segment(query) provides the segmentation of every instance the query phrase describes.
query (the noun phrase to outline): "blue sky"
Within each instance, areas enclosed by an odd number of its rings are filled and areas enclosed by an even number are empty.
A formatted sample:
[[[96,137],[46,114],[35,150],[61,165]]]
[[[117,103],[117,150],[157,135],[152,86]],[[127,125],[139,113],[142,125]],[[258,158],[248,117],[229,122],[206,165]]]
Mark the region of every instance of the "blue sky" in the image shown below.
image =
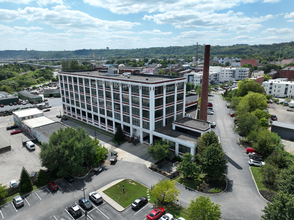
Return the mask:
[[[161,0],[77,0],[73,1],[65,0],[0,0],[0,50],[46,50],[103,49],[107,47],[111,49],[124,49],[175,46],[186,46],[196,44],[224,45],[241,44],[267,44],[294,41],[294,0]]]

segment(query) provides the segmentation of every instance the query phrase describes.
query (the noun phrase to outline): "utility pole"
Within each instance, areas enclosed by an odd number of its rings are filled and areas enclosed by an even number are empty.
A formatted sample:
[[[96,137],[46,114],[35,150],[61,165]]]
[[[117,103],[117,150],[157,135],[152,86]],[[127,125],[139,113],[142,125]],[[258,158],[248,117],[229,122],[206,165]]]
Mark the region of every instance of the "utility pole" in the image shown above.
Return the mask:
[[[196,42],[196,69],[198,65],[198,42]]]

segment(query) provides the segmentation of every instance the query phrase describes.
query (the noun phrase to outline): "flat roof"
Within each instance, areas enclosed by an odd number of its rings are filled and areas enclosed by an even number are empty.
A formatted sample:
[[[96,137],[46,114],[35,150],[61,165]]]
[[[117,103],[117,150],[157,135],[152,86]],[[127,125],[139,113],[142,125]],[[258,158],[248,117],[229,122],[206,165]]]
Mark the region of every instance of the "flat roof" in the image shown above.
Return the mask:
[[[19,117],[22,118],[20,117],[25,117],[29,116],[43,113],[43,112],[36,108],[28,108],[30,109],[19,110],[12,113]]]
[[[53,94],[60,93],[60,90],[58,89],[44,89],[43,95],[44,94]]]
[[[170,136],[186,142],[193,144],[197,144],[197,138],[181,132],[173,130],[172,128],[172,124],[165,126],[154,131],[168,136]],[[153,134],[156,135],[156,133]]]
[[[28,91],[24,90],[24,91],[17,92],[20,94],[29,98],[42,98],[42,97],[38,95],[34,95],[32,94]]]
[[[198,94],[191,94],[193,95],[189,94],[187,95],[186,96],[185,102],[187,102],[184,104],[188,104],[193,102],[198,101]]]
[[[45,116],[40,116],[40,117],[24,120],[23,123],[25,123],[28,127],[33,128],[49,124],[54,122],[54,121],[50,119]]]
[[[183,117],[183,118],[175,120],[173,123],[178,124],[192,128],[198,130],[206,131],[206,130],[210,129],[210,123],[206,121],[201,121],[203,120],[196,119],[185,117]]]
[[[287,123],[278,121],[273,121],[272,124],[272,126],[280,127],[294,130],[294,124]]]
[[[45,137],[50,138],[50,136],[54,133],[52,132],[57,132],[60,128],[63,129],[65,129],[67,126],[62,123],[58,122],[54,121],[56,122],[50,124],[44,125],[34,128],[34,130],[44,135]]]
[[[129,77],[122,74],[116,74],[108,75],[108,73],[104,73],[96,71],[87,71],[81,72],[83,71],[77,72],[79,71],[75,72],[58,72],[61,74],[66,74],[79,76],[90,77],[113,80],[117,80],[129,82],[146,83],[150,84],[155,83],[159,83],[171,81],[182,80],[186,80],[186,78],[185,77],[167,76],[157,75],[135,74],[129,75]]]

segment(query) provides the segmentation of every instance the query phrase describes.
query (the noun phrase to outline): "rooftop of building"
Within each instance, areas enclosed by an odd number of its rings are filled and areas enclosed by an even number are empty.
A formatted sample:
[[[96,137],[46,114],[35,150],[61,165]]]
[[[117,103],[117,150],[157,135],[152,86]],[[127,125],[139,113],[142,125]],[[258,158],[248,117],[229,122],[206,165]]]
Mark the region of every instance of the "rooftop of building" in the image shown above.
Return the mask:
[[[43,114],[43,112],[36,108],[28,108],[30,109],[19,110],[12,113],[14,114],[20,118],[34,115],[39,114]]]
[[[6,92],[2,91],[0,91],[0,100],[11,99],[12,99],[19,98],[13,94],[10,94]]]
[[[54,121],[50,119],[45,116],[41,116],[39,117],[38,117],[30,119],[25,120],[22,122],[28,126],[28,127],[33,128],[49,124],[54,123]]]
[[[43,95],[44,94],[53,94],[60,93],[60,90],[58,89],[44,89]]]
[[[288,81],[288,79],[286,78],[278,78],[274,79],[271,79],[266,82],[270,83],[274,83],[289,84],[294,84],[294,82],[292,81]]]
[[[44,135],[45,137],[50,138],[50,137],[53,133],[58,131],[60,129],[65,129],[67,126],[62,123],[58,122],[53,122],[55,123],[52,123],[40,126],[39,127],[35,127],[34,130]]]
[[[198,94],[187,94],[186,97],[186,103],[184,104],[188,104],[193,102],[198,101],[199,97],[198,98]]]
[[[96,71],[70,71],[66,72],[59,72],[62,74],[66,74],[80,76],[88,77],[92,77],[111,80],[116,80],[130,82],[134,82],[141,83],[143,82],[147,84],[157,83],[161,83],[170,81],[181,80],[185,80],[185,78],[183,77],[171,76],[153,75],[137,74],[133,74],[125,76],[124,74],[113,74],[109,75],[108,73],[104,73]]]
[[[28,91],[26,90],[22,90],[24,91],[19,91],[18,93],[26,97],[31,98],[41,98],[41,96],[32,94]]]
[[[292,66],[288,66],[290,67],[286,67],[281,70],[289,70],[294,71],[294,67]]]
[[[165,126],[154,131],[168,136],[170,136],[176,138],[180,140],[188,142],[188,143],[197,144],[197,138],[187,134],[177,131],[173,130],[172,128],[172,124]]]
[[[182,125],[187,127],[192,128],[196,130],[206,131],[210,129],[210,123],[206,121],[201,121],[203,120],[196,119],[185,117],[176,120],[172,123]]]
[[[275,126],[289,129],[294,130],[294,124],[287,123],[278,121],[273,121],[272,124],[272,126]]]

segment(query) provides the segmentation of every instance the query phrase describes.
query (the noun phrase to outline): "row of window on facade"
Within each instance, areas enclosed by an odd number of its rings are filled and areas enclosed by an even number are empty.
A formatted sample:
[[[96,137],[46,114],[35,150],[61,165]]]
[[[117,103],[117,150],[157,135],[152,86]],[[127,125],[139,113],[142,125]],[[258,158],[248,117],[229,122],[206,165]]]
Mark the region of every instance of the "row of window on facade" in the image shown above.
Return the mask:
[[[84,91],[83,87],[85,86],[94,86],[96,89],[96,85],[98,86],[97,87],[102,89],[103,87],[103,83],[104,81],[105,88],[110,90],[111,86],[111,82],[114,90],[120,90],[120,83],[116,82],[98,80],[83,78],[78,78],[79,80],[80,88],[80,92]],[[129,92],[130,88],[132,93],[139,94],[140,89],[140,85],[131,85],[123,83],[121,83],[122,87],[122,91]],[[68,76],[68,82],[67,80],[65,75],[64,77],[64,82],[67,82],[70,84],[64,83],[64,86],[62,82],[60,83],[62,88],[68,88],[68,85],[70,90],[73,90],[78,91],[78,86],[76,85],[72,85],[71,83],[72,81],[71,76]],[[158,95],[163,94],[164,88],[164,86],[158,86],[156,87],[155,88],[155,95]],[[175,85],[173,82],[172,84],[166,85],[166,93],[175,91]],[[144,86],[142,86],[142,94],[145,95],[149,95],[150,89],[150,87]],[[178,83],[177,90],[181,90],[184,89],[184,82]],[[73,77],[75,83],[77,84],[77,77]],[[85,90],[89,88],[85,87]],[[83,84],[83,79],[84,79],[84,83]]]

